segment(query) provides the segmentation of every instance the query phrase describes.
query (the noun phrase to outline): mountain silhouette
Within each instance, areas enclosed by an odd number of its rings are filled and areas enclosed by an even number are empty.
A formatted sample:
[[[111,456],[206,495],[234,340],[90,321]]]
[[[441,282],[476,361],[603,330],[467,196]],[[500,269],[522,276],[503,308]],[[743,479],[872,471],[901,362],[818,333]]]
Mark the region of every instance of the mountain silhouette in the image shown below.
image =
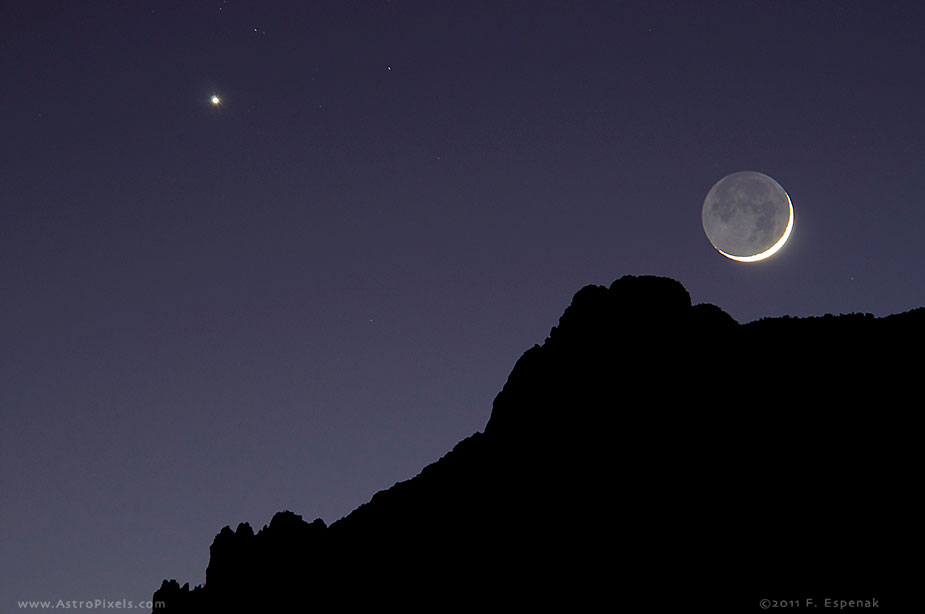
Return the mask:
[[[760,600],[795,600],[824,608],[826,600],[875,600],[879,609],[899,608],[914,585],[912,562],[920,551],[917,445],[919,436],[913,416],[920,401],[917,348],[925,326],[925,309],[879,318],[863,314],[803,318],[781,317],[740,324],[714,304],[693,305],[684,286],[670,278],[625,276],[608,287],[590,285],[579,291],[545,341],[522,354],[494,402],[488,424],[409,480],[393,485],[330,526],[284,510],[256,534],[247,523],[223,528],[211,545],[205,585],[194,588],[166,579],[152,599],[166,604],[156,612],[297,611],[394,607],[416,611],[444,611],[461,607],[639,611],[676,611],[681,608],[739,612],[760,609]]]

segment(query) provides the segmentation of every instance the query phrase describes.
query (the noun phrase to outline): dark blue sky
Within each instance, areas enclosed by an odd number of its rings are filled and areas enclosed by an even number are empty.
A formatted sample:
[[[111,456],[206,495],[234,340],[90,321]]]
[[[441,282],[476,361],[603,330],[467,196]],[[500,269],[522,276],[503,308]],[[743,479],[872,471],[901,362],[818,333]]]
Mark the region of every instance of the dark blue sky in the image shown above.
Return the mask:
[[[258,529],[282,508],[331,523],[394,482],[408,478],[487,422],[494,397],[521,352],[544,339],[576,290],[589,283],[606,284],[625,274],[659,274],[681,280],[696,302],[715,302],[742,323],[765,316],[863,312],[885,315],[924,305],[925,83],[922,3],[836,2],[157,2],[122,2],[4,2],[0,8],[0,515],[0,610],[21,599],[148,599],[164,577],[202,583],[211,540],[223,525],[247,521]],[[718,255],[702,232],[700,214],[704,196],[719,178],[744,169],[772,175],[791,194],[795,228],[785,249],[767,261],[744,265]],[[713,347],[691,348],[698,360],[725,360]]]

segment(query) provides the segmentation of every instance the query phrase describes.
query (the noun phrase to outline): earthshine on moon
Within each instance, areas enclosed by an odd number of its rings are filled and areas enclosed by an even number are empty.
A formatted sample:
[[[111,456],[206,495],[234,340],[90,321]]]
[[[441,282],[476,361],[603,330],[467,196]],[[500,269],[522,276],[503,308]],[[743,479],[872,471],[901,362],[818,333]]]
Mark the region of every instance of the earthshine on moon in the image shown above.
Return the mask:
[[[788,239],[793,229],[793,208],[788,193],[772,178],[756,171],[742,171],[728,175],[715,184],[707,194],[702,208],[702,222],[705,233],[712,244],[720,253],[728,258],[742,262],[755,262],[769,257],[781,249]]]

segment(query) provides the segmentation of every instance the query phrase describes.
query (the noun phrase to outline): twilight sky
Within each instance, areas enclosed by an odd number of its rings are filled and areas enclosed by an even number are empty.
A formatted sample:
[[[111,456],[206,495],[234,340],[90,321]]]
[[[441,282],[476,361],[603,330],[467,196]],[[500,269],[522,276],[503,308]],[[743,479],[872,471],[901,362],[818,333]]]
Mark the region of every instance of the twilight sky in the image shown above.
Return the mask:
[[[398,480],[408,479],[488,421],[492,401],[521,352],[543,340],[578,288],[633,273],[678,278],[697,302],[715,302],[742,323],[765,316],[863,312],[885,315],[925,305],[925,82],[922,2],[411,2],[69,1],[13,0],[0,3],[0,610],[12,612],[18,599],[148,599],[166,576],[201,584],[212,539],[222,526],[248,520],[257,530],[282,508],[331,523]],[[769,261],[743,265],[715,252],[700,227],[702,201],[716,180],[741,169],[767,173],[789,191],[796,221],[789,243]]]

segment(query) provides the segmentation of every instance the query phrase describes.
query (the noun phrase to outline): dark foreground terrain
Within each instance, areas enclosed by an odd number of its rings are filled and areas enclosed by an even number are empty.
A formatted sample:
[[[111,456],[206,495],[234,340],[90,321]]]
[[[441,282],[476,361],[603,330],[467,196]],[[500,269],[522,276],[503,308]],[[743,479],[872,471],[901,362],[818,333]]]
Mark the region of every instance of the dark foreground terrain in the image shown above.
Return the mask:
[[[920,582],[921,524],[919,431],[921,359],[925,309],[881,318],[860,314],[806,318],[773,318],[740,325],[715,305],[695,305],[681,283],[666,278],[622,277],[609,287],[588,286],[579,291],[545,342],[524,352],[495,400],[488,424],[413,478],[374,495],[370,501],[330,526],[281,511],[256,535],[248,524],[222,529],[211,546],[205,585],[192,588],[166,579],[152,599],[167,603],[158,613],[350,611],[376,607],[438,612],[467,607],[629,611],[756,611],[763,605],[829,611],[841,601],[857,600],[875,610],[910,611]]]

